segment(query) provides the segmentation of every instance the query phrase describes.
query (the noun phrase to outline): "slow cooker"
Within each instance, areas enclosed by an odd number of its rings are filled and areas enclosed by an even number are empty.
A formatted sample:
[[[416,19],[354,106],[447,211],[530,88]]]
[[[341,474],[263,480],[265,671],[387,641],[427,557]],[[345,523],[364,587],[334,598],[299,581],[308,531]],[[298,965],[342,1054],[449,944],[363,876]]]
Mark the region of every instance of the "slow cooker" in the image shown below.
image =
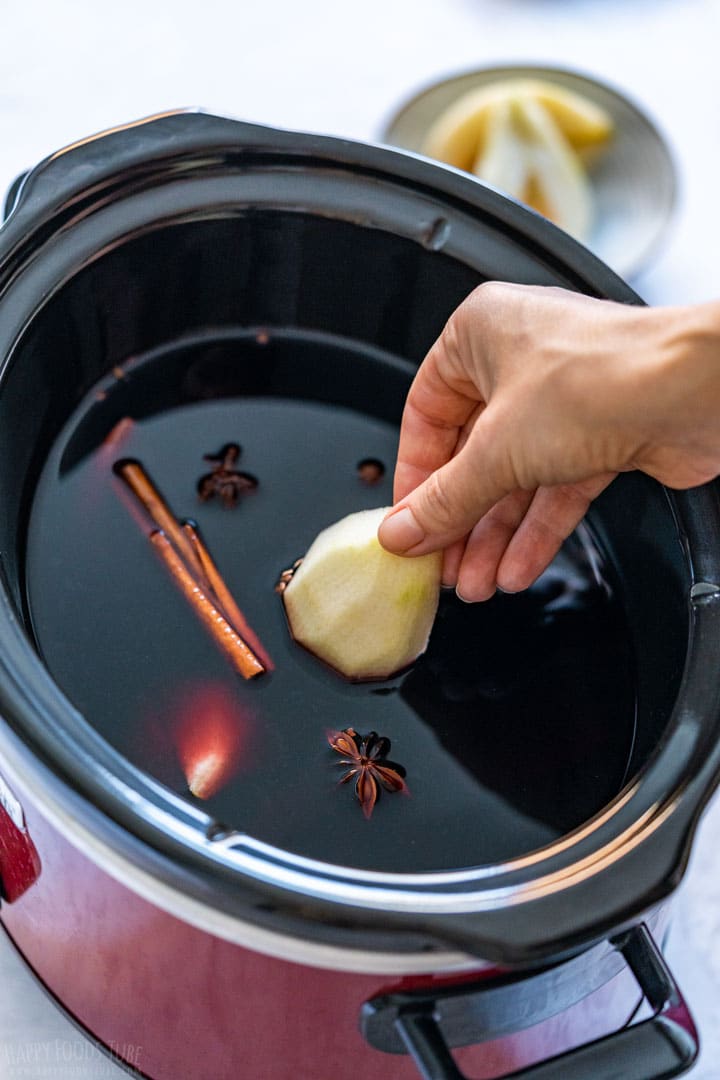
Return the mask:
[[[0,236],[0,553],[0,867],[3,926],[39,980],[86,1034],[138,1075],[161,1079],[398,1077],[670,1077],[690,1068],[698,1049],[694,1023],[661,953],[670,897],[685,868],[697,820],[719,777],[720,504],[714,484],[677,494],[638,474],[623,474],[604,494],[536,590],[469,611],[445,596],[428,653],[415,668],[377,686],[344,686],[288,641],[273,577],[341,510],[388,500],[393,448],[409,378],[454,308],[476,285],[487,279],[554,285],[630,304],[641,302],[611,270],[547,222],[469,177],[409,154],[332,138],[274,130],[197,112],[154,117],[80,142],[45,160],[13,186]],[[164,577],[117,477],[117,463],[157,449],[150,472],[179,517],[196,523],[272,658],[262,678],[247,685],[232,672]],[[409,797],[385,793],[368,821],[339,777],[324,729],[359,726],[381,733],[406,768]],[[219,724],[234,748],[235,778],[222,793],[187,791],[187,758]],[[197,500],[204,476],[219,468],[218,445],[257,488],[236,506]]]

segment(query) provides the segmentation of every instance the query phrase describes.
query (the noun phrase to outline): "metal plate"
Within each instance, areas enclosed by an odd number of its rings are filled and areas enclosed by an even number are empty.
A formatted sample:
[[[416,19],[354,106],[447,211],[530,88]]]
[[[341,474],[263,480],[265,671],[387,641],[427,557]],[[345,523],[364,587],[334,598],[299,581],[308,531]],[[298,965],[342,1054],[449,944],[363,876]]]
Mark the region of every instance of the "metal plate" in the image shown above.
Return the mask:
[[[379,137],[387,144],[418,152],[431,125],[446,108],[466,92],[500,80],[515,78],[543,79],[584,96],[607,111],[614,121],[615,131],[611,145],[592,165],[590,176],[596,207],[596,222],[587,246],[624,278],[633,278],[645,266],[656,251],[670,224],[676,201],[676,169],[667,142],[653,121],[621,92],[593,78],[571,71],[550,67],[512,65],[474,70],[435,82],[416,94],[396,111],[383,126]]]

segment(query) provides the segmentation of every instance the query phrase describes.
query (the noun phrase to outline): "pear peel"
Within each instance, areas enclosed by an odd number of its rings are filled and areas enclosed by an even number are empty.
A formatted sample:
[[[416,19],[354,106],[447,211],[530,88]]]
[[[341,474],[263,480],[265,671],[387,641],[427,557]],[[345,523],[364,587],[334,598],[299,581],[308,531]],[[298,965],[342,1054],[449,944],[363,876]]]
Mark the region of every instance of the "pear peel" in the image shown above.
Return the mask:
[[[389,508],[380,508],[351,514],[320,532],[281,595],[293,639],[350,681],[384,680],[410,665],[426,648],[438,606],[442,564],[441,552],[409,558],[391,554],[381,547],[376,532]]]

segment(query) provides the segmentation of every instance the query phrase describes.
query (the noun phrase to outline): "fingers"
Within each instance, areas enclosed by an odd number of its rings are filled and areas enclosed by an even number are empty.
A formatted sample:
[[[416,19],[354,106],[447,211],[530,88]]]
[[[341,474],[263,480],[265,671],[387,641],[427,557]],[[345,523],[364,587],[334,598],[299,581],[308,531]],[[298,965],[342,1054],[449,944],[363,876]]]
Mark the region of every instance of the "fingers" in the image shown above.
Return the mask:
[[[468,603],[490,599],[497,587],[511,594],[528,588],[548,566],[565,540],[584,517],[591,502],[609,485],[615,474],[603,474],[579,483],[539,489],[535,492],[514,491],[499,500],[483,515],[464,540],[457,541],[446,549],[443,570],[443,585],[455,584],[459,597]],[[379,535],[382,542],[382,528],[391,520],[392,514],[384,522]],[[423,553],[416,549],[411,554]]]
[[[611,481],[610,472],[628,460],[628,447],[617,430],[614,394],[626,385],[621,378],[608,382],[607,373],[616,372],[596,324],[602,318],[625,325],[627,313],[617,306],[598,308],[600,302],[550,289],[527,288],[496,283],[480,287],[457,309],[418,371],[407,400],[402,423],[394,490],[396,503],[379,528],[379,541],[392,553],[413,556],[444,549],[443,583],[455,584],[462,599],[477,600],[489,598],[497,587],[513,592],[527,587],[542,571],[583,516],[591,500]],[[592,419],[600,408],[599,438]]]
[[[478,524],[468,538],[458,570],[457,589],[459,597],[468,603],[489,599],[498,587],[507,592],[518,592],[530,586],[548,566],[564,541],[584,517],[591,502],[612,480],[613,474],[605,474],[579,484],[539,489],[536,493],[515,492],[493,507]]]
[[[489,509],[517,486],[512,474],[509,461],[503,460],[501,441],[488,409],[484,412],[462,449],[393,507],[381,525],[378,534],[381,544],[392,553],[415,556],[446,548],[469,533]]]
[[[457,586],[459,569],[464,553],[468,536],[463,536],[445,549],[443,555],[442,586],[455,588]],[[461,431],[456,448],[455,453],[459,452],[467,441],[475,421],[483,409],[485,405],[479,404]]]
[[[394,501],[399,501],[451,458],[458,451],[484,404],[479,391],[463,371],[456,344],[457,326],[460,317],[457,312],[451,319],[421,365],[410,389],[403,414],[394,483]]]
[[[457,586],[459,570],[464,553],[466,544],[466,538],[461,538],[446,549],[443,554],[442,581],[442,586],[454,588]]]
[[[591,502],[607,487],[614,477],[615,473],[606,473],[578,483],[550,488],[540,488],[536,493],[527,513],[513,535],[499,563],[496,577],[497,585],[506,592],[517,592],[529,587],[547,567],[563,542],[577,526],[585,515]]]
[[[498,566],[520,524],[523,520],[534,498],[534,492],[517,491],[507,496],[494,506],[478,523],[468,537],[458,568],[456,589],[460,598],[468,602],[487,600],[495,593]]]

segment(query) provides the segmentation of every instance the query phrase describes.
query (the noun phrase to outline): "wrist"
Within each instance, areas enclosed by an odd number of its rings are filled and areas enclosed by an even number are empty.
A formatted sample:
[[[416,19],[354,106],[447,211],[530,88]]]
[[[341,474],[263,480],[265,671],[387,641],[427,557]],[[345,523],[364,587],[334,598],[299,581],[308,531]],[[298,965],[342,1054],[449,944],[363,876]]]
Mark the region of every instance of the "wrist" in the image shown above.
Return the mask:
[[[665,417],[665,421],[687,429],[695,417],[699,423],[709,422],[715,426],[720,409],[720,301],[681,307],[656,309],[660,323],[661,342],[655,371],[650,377],[664,382],[665,391],[665,410],[672,410],[672,415]]]
[[[649,314],[645,348],[638,359],[635,404],[640,439],[634,464],[643,469],[647,461],[663,461],[663,475],[648,469],[671,486],[691,486],[717,474],[720,467],[720,302],[683,307],[645,309]]]

